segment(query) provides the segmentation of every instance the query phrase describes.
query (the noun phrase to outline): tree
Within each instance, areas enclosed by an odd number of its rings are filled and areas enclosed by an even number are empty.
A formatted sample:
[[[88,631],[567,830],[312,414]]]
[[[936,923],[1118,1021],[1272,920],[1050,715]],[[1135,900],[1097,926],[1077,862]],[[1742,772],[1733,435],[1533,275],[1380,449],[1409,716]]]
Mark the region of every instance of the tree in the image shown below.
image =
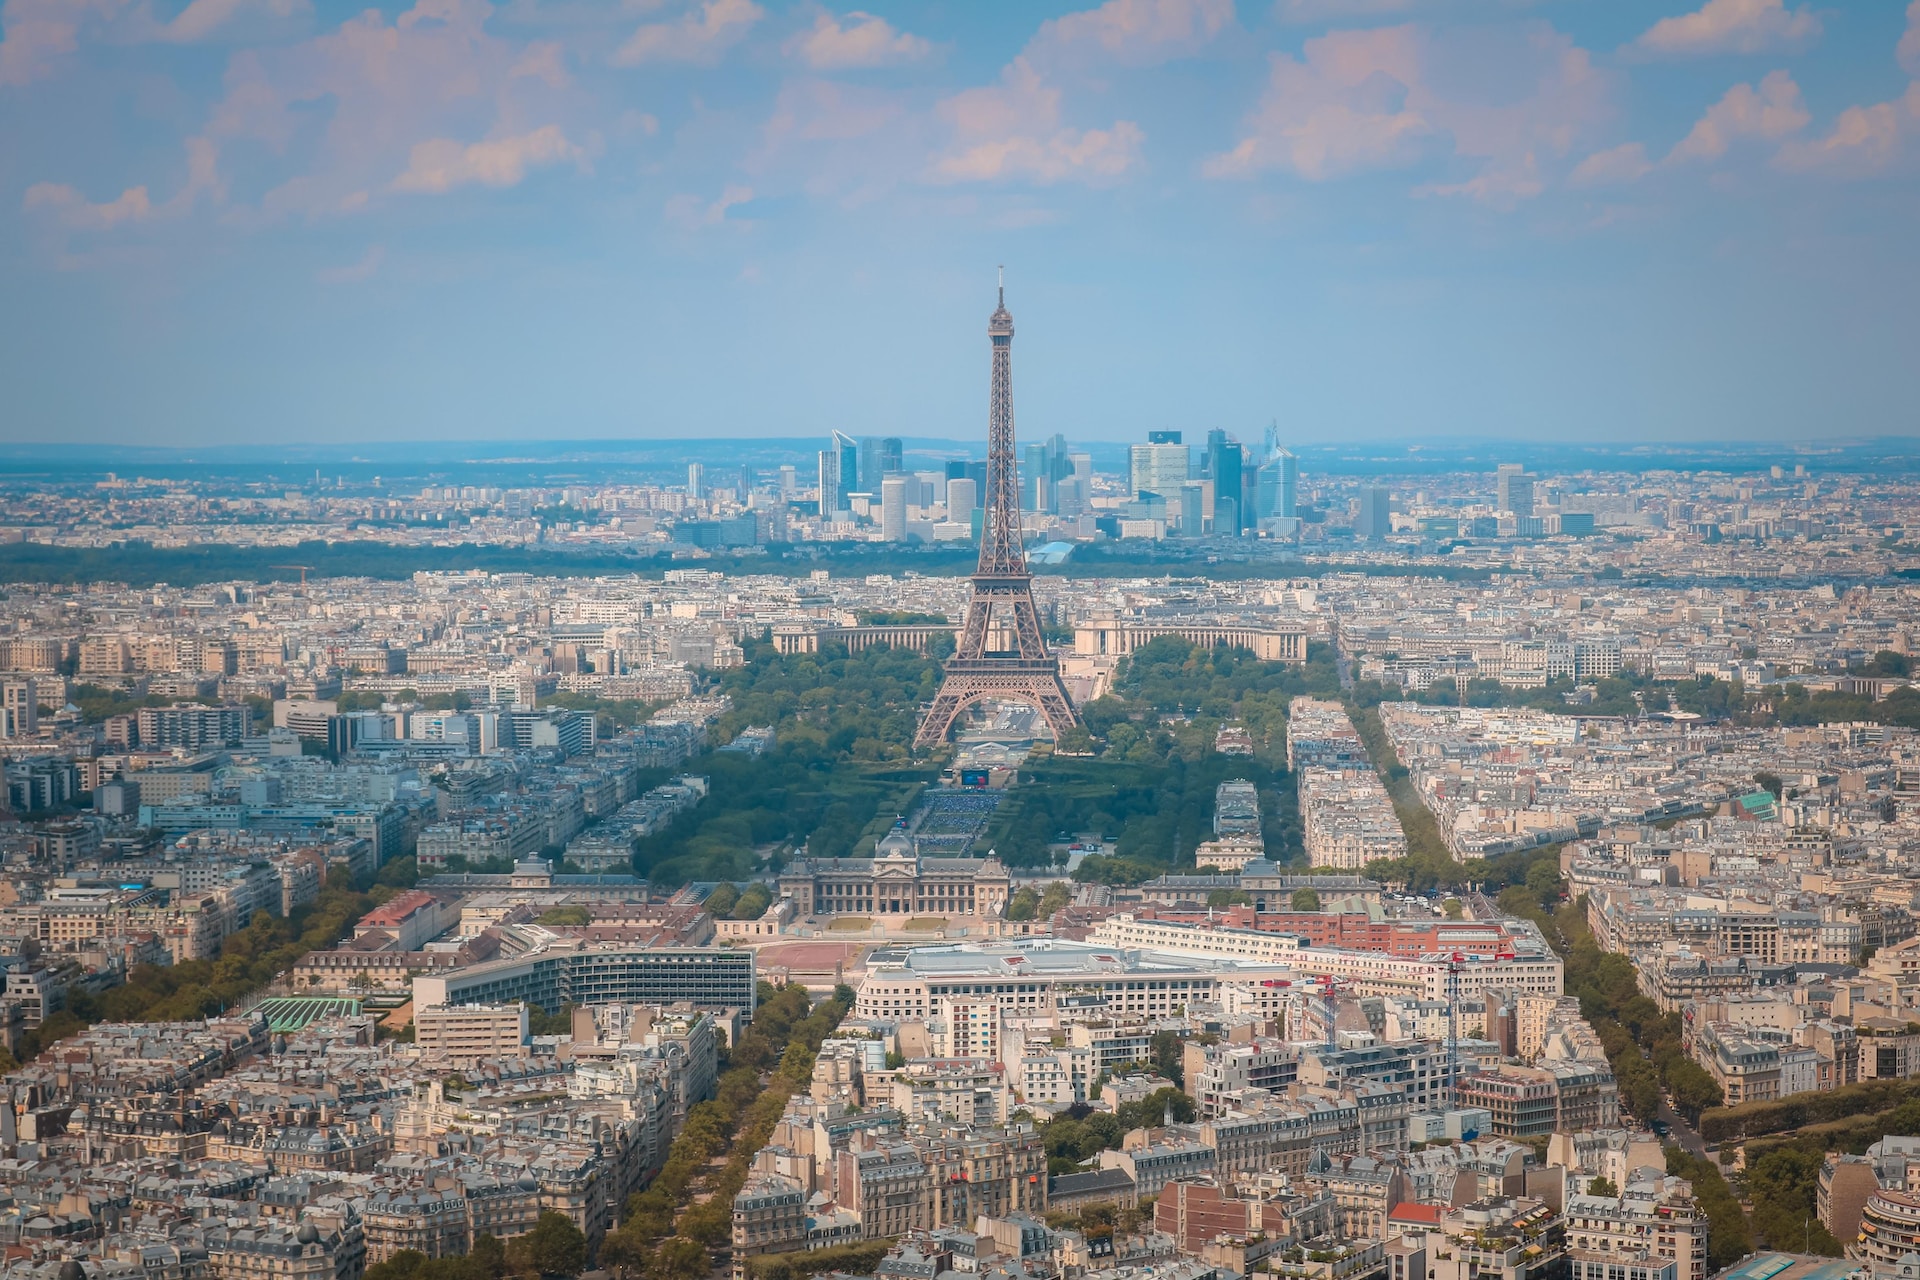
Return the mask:
[[[1691,1059],[1682,1057],[1675,1060],[1668,1066],[1666,1073],[1667,1086],[1675,1107],[1692,1121],[1697,1123],[1700,1113],[1709,1107],[1721,1106],[1724,1100],[1721,1088],[1699,1064]]]
[[[1762,789],[1772,794],[1777,801],[1782,797],[1784,786],[1783,780],[1776,774],[1765,770],[1755,772],[1752,776],[1752,781]]]
[[[1040,898],[1039,893],[1030,886],[1024,886],[1014,892],[1006,909],[1006,919],[1014,921],[1032,921],[1037,914]]]
[[[683,1236],[675,1236],[660,1245],[648,1274],[656,1280],[699,1280],[708,1274],[711,1264],[707,1249],[698,1242]]]
[[[587,1240],[576,1225],[566,1215],[547,1209],[540,1214],[532,1231],[513,1240],[508,1246],[507,1252],[516,1269],[557,1276],[577,1276],[585,1267],[587,1259]]]
[[[1321,898],[1312,886],[1304,886],[1292,892],[1291,907],[1293,911],[1302,913],[1317,912],[1322,909]]]
[[[1448,897],[1443,903],[1443,911],[1446,918],[1451,921],[1458,921],[1464,918],[1464,906],[1458,898]]]
[[[1154,1034],[1151,1043],[1154,1066],[1160,1074],[1180,1085],[1184,1085],[1184,1048],[1180,1037],[1172,1031],[1162,1031]]]
[[[740,896],[739,890],[732,884],[722,882],[710,893],[704,905],[709,914],[716,920],[728,918]]]
[[[1556,906],[1560,896],[1562,886],[1557,866],[1552,862],[1543,859],[1532,863],[1526,874],[1526,889],[1538,899],[1542,909],[1551,911]]]
[[[1610,1180],[1604,1176],[1596,1176],[1590,1182],[1587,1188],[1587,1194],[1594,1196],[1615,1197],[1619,1194],[1618,1190]]]

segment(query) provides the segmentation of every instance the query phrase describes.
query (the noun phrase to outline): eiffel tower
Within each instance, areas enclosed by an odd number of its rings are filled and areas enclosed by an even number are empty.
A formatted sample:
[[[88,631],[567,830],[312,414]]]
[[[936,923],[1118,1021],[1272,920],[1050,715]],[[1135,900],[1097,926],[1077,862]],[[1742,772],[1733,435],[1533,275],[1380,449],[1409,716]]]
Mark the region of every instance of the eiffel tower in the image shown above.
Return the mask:
[[[1077,722],[1059,673],[1059,662],[1048,652],[1039,623],[1023,549],[1012,407],[1010,362],[1014,323],[1004,304],[1004,278],[1002,272],[998,306],[989,321],[992,360],[988,462],[981,547],[965,627],[946,666],[942,686],[916,733],[916,747],[931,747],[944,742],[961,712],[975,701],[1005,699],[1030,704],[1045,718],[1056,741]],[[1014,648],[1005,652],[987,649],[996,613],[1012,637]]]

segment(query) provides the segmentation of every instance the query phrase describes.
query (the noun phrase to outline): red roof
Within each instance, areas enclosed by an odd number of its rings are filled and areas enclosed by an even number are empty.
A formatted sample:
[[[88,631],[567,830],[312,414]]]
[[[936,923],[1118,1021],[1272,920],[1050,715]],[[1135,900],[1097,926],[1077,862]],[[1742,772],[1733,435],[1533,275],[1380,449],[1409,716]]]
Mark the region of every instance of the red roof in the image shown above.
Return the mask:
[[[1442,1210],[1440,1206],[1417,1202],[1404,1202],[1393,1207],[1388,1216],[1389,1221],[1409,1224],[1437,1226],[1440,1222]]]

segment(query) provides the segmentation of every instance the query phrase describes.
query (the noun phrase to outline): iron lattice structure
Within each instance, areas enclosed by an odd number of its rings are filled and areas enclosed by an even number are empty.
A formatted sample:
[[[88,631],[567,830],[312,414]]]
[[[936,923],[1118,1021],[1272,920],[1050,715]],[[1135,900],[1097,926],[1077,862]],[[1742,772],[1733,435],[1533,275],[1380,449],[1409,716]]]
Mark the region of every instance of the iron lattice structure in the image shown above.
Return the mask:
[[[1023,548],[1011,385],[1012,317],[1004,306],[1004,285],[989,323],[992,358],[988,461],[980,553],[964,628],[945,670],[942,684],[916,735],[916,746],[929,747],[944,742],[961,713],[974,702],[1001,698],[1031,704],[1046,721],[1056,740],[1077,723],[1054,657],[1049,653],[1039,623]],[[998,617],[1014,648],[1000,652],[987,648]]]

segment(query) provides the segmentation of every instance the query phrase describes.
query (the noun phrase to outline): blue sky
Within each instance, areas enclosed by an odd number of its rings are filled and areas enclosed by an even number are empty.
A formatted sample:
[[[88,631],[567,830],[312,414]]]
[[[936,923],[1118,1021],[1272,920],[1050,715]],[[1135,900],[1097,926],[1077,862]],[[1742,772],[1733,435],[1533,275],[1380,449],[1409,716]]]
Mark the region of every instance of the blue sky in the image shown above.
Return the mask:
[[[1256,438],[1271,419],[1296,441],[1482,435],[1556,440],[1820,439],[1920,432],[1920,0],[1111,0],[1100,7],[984,0],[840,7],[769,0],[437,0],[369,8],[317,0],[2,0],[0,46],[0,440],[166,443],[889,433],[963,437],[983,433],[994,265],[1007,264],[1020,434],[1122,440],[1162,426]]]

